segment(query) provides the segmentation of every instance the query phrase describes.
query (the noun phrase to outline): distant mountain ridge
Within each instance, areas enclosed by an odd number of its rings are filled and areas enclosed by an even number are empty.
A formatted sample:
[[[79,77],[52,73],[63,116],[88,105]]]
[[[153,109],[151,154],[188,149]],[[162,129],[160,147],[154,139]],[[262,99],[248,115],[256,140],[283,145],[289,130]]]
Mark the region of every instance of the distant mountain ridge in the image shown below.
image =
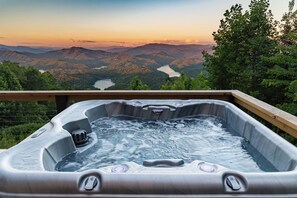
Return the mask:
[[[88,60],[92,60],[100,58],[102,58],[109,55],[111,53],[101,50],[93,50],[80,47],[73,47],[69,48],[65,48],[60,50],[50,51],[42,54],[38,54],[44,57],[51,58],[70,60],[81,60],[79,61]]]
[[[188,66],[200,64],[203,60],[202,51],[211,51],[212,47],[211,45],[178,45],[158,44],[154,43],[132,48],[112,48],[107,51],[88,49],[80,47],[74,47],[56,50],[41,52],[40,51],[33,53],[31,49],[23,52],[8,50],[2,50],[0,44],[0,61],[8,60],[8,61],[20,63],[20,65],[26,66],[30,65],[55,74],[59,78],[67,78],[67,74],[94,72],[94,69],[99,68],[103,66],[107,66],[104,70],[115,72],[121,74],[131,74],[155,72],[158,67],[169,64],[172,64],[183,69]]]
[[[36,47],[20,46],[12,46],[4,45],[0,44],[0,50],[11,51],[20,52],[37,53],[43,53],[54,50],[57,48],[41,47]]]
[[[208,51],[212,49],[212,45],[200,45],[196,44],[186,45],[173,45],[165,44],[151,43],[153,44],[149,44],[129,49],[126,52],[132,55],[145,55],[162,52],[166,52],[167,54],[176,58],[193,57],[199,56],[202,52],[203,50]]]

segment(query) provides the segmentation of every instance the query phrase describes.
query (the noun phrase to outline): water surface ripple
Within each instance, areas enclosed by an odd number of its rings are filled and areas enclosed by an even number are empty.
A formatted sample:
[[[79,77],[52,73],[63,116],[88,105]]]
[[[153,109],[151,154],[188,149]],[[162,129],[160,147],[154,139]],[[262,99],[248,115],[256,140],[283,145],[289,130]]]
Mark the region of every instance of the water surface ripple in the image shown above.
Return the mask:
[[[239,136],[227,126],[222,120],[212,117],[196,117],[177,119],[165,121],[150,121],[127,117],[105,117],[99,119],[92,123],[92,131],[97,134],[98,143],[83,153],[73,153],[65,157],[62,161],[57,164],[56,169],[60,171],[80,171],[112,165],[120,164],[131,161],[142,164],[144,160],[155,159],[182,159],[187,163],[197,160],[201,160],[222,165],[228,168],[246,172],[275,171],[273,167],[254,149],[243,138]]]

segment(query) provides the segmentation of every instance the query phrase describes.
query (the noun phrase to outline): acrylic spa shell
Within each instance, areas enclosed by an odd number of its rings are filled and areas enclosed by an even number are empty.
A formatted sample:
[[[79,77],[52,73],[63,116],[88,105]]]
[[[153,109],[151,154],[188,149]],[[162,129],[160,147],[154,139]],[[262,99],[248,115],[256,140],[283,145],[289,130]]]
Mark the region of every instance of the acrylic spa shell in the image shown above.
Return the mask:
[[[227,102],[214,100],[133,100],[127,101],[123,100],[113,101],[109,100],[101,101],[97,100],[76,103],[55,117],[48,123],[17,145],[0,154],[0,197],[90,197],[144,197],[255,197],[297,197],[297,149],[279,136],[232,104]],[[189,161],[181,159],[151,159],[143,160],[143,163],[129,161],[117,164],[88,169],[78,172],[65,172],[57,171],[57,164],[72,153],[82,154],[96,145],[96,136],[92,131],[92,123],[100,118],[124,116],[145,120],[159,120],[168,121],[181,118],[206,116],[220,119],[236,132],[237,136],[243,139],[265,160],[275,168],[274,172],[246,172],[224,166],[222,164],[200,159]]]

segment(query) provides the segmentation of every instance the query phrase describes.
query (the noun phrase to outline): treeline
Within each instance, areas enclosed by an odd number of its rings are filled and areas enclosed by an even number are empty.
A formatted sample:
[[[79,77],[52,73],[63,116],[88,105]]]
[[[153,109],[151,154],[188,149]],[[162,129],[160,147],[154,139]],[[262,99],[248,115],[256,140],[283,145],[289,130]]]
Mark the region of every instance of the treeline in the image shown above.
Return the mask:
[[[161,85],[160,89],[163,90],[209,90],[210,88],[209,83],[207,79],[203,73],[198,74],[195,78],[192,78],[188,76],[183,72],[182,72],[180,77],[178,78],[170,78],[168,77],[165,84]],[[136,76],[130,81],[130,84],[129,89],[134,90],[150,90],[150,88],[147,84],[143,83],[140,77]]]
[[[252,0],[248,11],[243,11],[242,5],[235,5],[225,12],[224,17],[221,21],[218,31],[212,34],[216,43],[213,54],[203,53],[206,60],[204,64],[209,76],[209,81],[213,89],[237,89],[256,97],[295,115],[297,115],[297,12],[294,8],[295,0],[290,1],[288,12],[284,14],[281,21],[275,21],[269,7],[269,0]]]
[[[50,102],[0,102],[0,148],[7,148],[16,144],[50,120],[56,113],[55,104]],[[48,72],[41,73],[36,69],[32,67],[22,67],[15,63],[5,62],[0,63],[0,90],[55,90],[68,88],[68,86],[61,84],[55,79],[53,75]]]

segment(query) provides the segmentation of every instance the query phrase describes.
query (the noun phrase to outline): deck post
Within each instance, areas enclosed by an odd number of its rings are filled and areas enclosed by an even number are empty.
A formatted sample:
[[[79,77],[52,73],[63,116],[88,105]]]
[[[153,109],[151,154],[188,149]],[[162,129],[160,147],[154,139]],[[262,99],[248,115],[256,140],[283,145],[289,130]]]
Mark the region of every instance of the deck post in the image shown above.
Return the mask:
[[[63,110],[67,108],[68,104],[68,96],[66,95],[56,95],[55,97],[56,107],[57,113],[59,113],[63,111]]]

